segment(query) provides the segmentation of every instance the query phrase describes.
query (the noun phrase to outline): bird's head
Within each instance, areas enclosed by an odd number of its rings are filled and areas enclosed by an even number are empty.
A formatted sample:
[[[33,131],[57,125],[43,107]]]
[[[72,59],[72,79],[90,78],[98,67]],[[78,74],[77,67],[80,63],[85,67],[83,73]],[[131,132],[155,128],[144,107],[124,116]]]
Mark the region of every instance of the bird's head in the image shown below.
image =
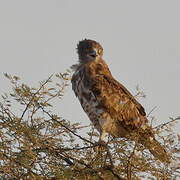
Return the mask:
[[[77,46],[77,51],[79,58],[80,63],[86,63],[90,61],[97,60],[101,58],[103,54],[103,49],[101,45],[97,42],[93,40],[85,39],[81,41],[80,41]]]

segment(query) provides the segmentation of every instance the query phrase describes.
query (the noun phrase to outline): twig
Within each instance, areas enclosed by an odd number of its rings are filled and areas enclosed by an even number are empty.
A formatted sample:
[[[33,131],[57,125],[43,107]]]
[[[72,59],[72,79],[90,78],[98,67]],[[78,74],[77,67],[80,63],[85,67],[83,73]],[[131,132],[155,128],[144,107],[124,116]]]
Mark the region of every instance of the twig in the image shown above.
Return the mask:
[[[58,149],[50,148],[46,147],[48,148],[45,148],[41,149],[43,148],[37,149],[32,150],[34,151],[38,151],[38,152],[42,151],[40,152],[44,151],[48,152],[52,154],[52,153],[56,153],[54,154],[56,155],[66,162],[69,166],[71,166],[75,164],[68,158],[61,154],[63,153],[59,151],[56,150]]]
[[[115,176],[113,177],[115,177],[119,180],[125,180],[125,179],[114,172],[112,168],[107,169]]]
[[[104,180],[104,178],[99,175],[97,170],[93,169],[90,165],[86,164],[83,160],[79,160],[75,158],[68,156],[66,156],[67,158],[72,159],[72,160],[77,162],[78,163],[83,165],[87,168],[91,170],[91,171],[97,175],[100,180]]]
[[[56,151],[63,152],[77,150],[81,150],[93,148],[100,145],[96,144],[92,145],[94,146],[88,146],[76,148],[59,148],[53,149]],[[32,151],[38,152],[42,152],[48,150],[48,148],[37,148],[32,150]]]
[[[135,150],[137,146],[137,144],[135,144],[135,145],[132,152],[128,158],[127,169],[127,179],[130,180],[131,180],[131,175],[132,171],[131,166],[131,158],[133,157]]]
[[[107,163],[106,162],[107,157],[109,157],[110,163],[112,168],[113,166],[114,168],[113,160],[112,162],[112,157],[108,147],[108,143],[110,142],[110,133],[108,136],[108,141],[106,146],[107,152],[106,156],[105,157],[105,162],[103,163]]]
[[[172,119],[172,120],[165,123],[159,125],[153,128],[154,129],[162,128],[163,127],[169,124],[170,123],[174,122],[178,120],[180,120],[180,117],[176,117],[178,118]]]
[[[73,134],[74,135],[81,139],[82,140],[87,142],[93,145],[94,145],[94,143],[86,139],[79,135],[74,132],[69,128],[62,123],[56,120],[53,116],[54,115],[52,115],[48,112],[45,110],[44,109],[41,105],[40,107],[43,111],[45,113],[50,117],[51,117],[52,120],[58,123],[63,127]]]
[[[44,86],[46,84],[47,84],[52,77],[54,75],[51,75],[41,86],[33,95],[29,102],[26,106],[20,118],[20,122],[24,116],[24,115],[28,109],[34,98],[40,91]]]
[[[149,117],[149,115],[158,107],[156,106],[153,108],[152,109],[148,114],[147,117]]]

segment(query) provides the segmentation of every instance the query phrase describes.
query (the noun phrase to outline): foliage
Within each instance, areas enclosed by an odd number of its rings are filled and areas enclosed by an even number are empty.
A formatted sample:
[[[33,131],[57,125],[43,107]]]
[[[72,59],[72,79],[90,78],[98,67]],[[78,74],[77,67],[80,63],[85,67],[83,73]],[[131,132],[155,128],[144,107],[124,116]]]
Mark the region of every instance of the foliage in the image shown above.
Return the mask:
[[[62,98],[70,79],[70,71],[65,73],[49,77],[46,81],[40,82],[38,88],[31,87],[21,82],[19,77],[6,74],[4,75],[10,80],[12,87],[12,92],[8,94],[2,95],[2,100],[0,104],[0,179],[23,179],[27,180],[56,179],[90,179],[94,180],[103,179],[131,179],[136,180],[143,179],[176,179],[180,178],[179,154],[180,136],[175,134],[172,124],[180,118],[172,119],[168,122],[155,127],[154,130],[159,141],[165,146],[172,158],[172,164],[164,164],[157,160],[141,145],[135,142],[130,141],[124,138],[115,139],[108,137],[108,146],[99,145],[96,141],[98,135],[92,126],[84,138],[81,134],[81,130],[86,128],[77,123],[73,124],[69,121],[62,118],[61,113],[57,114],[53,114],[53,103]]]

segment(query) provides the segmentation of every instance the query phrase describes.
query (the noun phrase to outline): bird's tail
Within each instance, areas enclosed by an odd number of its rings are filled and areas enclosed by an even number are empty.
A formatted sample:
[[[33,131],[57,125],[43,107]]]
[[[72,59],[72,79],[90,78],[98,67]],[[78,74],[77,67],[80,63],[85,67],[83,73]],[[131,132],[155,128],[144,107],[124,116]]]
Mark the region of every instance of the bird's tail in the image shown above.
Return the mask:
[[[152,153],[154,157],[160,160],[161,162],[170,163],[170,157],[163,146],[155,139],[154,135],[151,130],[145,130],[147,131],[142,134],[140,132],[139,142],[147,148]]]

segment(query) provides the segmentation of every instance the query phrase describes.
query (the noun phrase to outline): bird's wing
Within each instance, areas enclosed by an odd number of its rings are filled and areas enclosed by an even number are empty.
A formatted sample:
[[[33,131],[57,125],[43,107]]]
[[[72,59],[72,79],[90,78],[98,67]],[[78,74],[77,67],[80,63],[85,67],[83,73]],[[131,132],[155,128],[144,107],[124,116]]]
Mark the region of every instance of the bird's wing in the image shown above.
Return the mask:
[[[111,75],[100,74],[93,77],[91,77],[91,90],[96,98],[100,106],[110,113],[112,119],[118,120],[122,121],[125,125],[129,125],[134,128],[139,127],[147,121],[145,111],[141,104],[137,102],[137,101],[126,88],[112,77]]]

